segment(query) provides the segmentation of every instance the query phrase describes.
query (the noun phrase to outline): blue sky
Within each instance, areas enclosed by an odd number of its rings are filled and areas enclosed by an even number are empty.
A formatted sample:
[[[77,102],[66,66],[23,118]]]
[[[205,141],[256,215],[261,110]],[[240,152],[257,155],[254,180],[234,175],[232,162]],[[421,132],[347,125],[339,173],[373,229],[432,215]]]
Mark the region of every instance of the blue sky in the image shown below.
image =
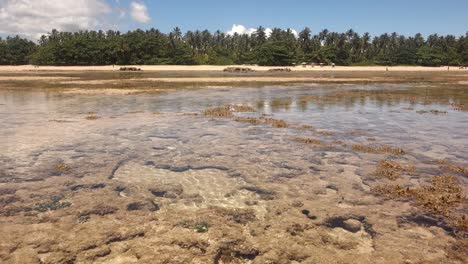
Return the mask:
[[[419,32],[426,36],[430,33],[464,35],[468,30],[468,0],[347,0],[278,0],[233,0],[229,1],[209,0],[59,0],[0,0],[0,36],[20,34],[35,40],[53,29],[64,31],[73,31],[91,29],[111,29],[125,31],[139,28],[148,29],[153,27],[167,33],[177,26],[181,27],[183,31],[200,29],[219,30],[227,32],[236,24],[236,31],[249,32],[260,25],[269,28],[277,27],[294,29],[298,32],[308,25],[315,33],[325,28],[334,31],[343,32],[351,28],[360,33],[369,32],[373,35],[389,32],[395,32],[405,35],[413,35]]]
[[[226,1],[204,0],[193,1],[189,0],[172,0],[168,1],[143,1],[147,6],[151,20],[146,27],[155,27],[167,32],[177,25],[184,30],[200,29],[221,30],[225,31],[231,28],[233,24],[240,24],[249,27],[258,27],[256,26],[291,28],[298,30],[308,26],[316,32],[324,28],[336,31],[344,31],[350,28],[362,33],[367,31],[373,34],[387,32],[397,32],[403,34],[414,34],[418,32],[426,34],[432,33],[464,35],[468,30],[468,0],[359,0],[350,1],[326,0],[282,0],[278,1],[266,0],[242,0]]]

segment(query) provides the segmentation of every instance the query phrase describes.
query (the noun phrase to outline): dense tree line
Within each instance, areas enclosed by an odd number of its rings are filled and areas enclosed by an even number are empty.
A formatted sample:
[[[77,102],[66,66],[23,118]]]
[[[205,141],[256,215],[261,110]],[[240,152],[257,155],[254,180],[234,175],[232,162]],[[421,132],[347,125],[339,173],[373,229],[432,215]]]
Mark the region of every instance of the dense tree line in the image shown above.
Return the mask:
[[[211,64],[224,65],[235,64],[290,65],[297,63],[334,63],[338,65],[414,65],[430,66],[451,65],[468,65],[468,35],[457,37],[452,35],[442,36],[434,34],[425,38],[420,34],[408,37],[395,33],[382,35],[372,38],[369,33],[361,35],[352,30],[341,33],[324,30],[314,35],[307,27],[296,36],[291,30],[273,29],[269,35],[264,27],[259,27],[252,35],[241,34],[228,35],[219,31],[212,33],[208,31],[189,31],[183,34],[179,27],[167,34],[155,29],[130,31],[126,33],[115,31],[97,31],[61,32],[54,30],[46,36],[42,36],[37,44],[19,37],[0,39],[0,64],[24,64],[31,63],[39,65],[99,65],[120,64],[124,65],[141,64]]]
[[[34,42],[15,36],[17,37],[8,37],[5,39],[0,38],[0,65],[15,65],[28,64],[31,59],[31,55],[35,52],[36,48],[36,44]]]

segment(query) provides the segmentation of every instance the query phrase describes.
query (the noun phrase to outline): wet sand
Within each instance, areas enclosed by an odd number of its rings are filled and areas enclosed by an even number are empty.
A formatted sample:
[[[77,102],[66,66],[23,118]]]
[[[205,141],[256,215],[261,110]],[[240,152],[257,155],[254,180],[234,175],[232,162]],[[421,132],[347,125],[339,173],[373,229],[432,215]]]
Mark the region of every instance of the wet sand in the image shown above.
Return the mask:
[[[9,263],[462,263],[467,254],[466,200],[468,180],[468,87],[461,83],[467,79],[462,74],[403,73],[394,74],[363,72],[332,75],[286,74],[285,78],[343,79],[343,82],[304,80],[299,83],[258,84],[225,82],[213,89],[211,82],[199,85],[188,82],[181,85],[145,80],[152,78],[222,78],[217,72],[116,74],[103,72],[95,74],[81,72],[61,74],[52,73],[26,74],[45,78],[22,80],[23,73],[2,75],[19,79],[0,80],[0,210],[0,262]],[[352,81],[352,79],[377,79],[382,81]],[[78,78],[69,80],[44,77]]]

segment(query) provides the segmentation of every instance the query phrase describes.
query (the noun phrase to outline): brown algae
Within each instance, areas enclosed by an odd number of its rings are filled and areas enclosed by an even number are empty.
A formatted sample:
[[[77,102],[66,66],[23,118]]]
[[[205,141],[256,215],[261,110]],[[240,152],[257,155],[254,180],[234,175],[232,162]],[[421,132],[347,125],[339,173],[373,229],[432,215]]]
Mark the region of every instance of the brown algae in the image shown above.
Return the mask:
[[[233,114],[229,106],[223,106],[221,107],[217,107],[209,108],[207,109],[203,112],[204,116],[211,117],[215,117],[220,118],[220,117],[224,118],[228,118],[233,117]]]
[[[97,114],[98,113],[93,112],[89,112],[86,117],[86,120],[97,120],[99,118]]]
[[[294,139],[294,141],[306,144],[317,145],[323,145],[323,142],[321,140],[312,138],[304,138],[298,137]]]
[[[412,166],[404,166],[394,161],[390,160],[381,160],[376,168],[375,175],[387,178],[391,180],[395,180],[400,177],[402,172],[412,172],[416,169]]]
[[[236,117],[234,120],[238,122],[247,123],[254,125],[258,125],[262,123],[260,119],[252,117]]]
[[[236,112],[256,112],[256,111],[253,107],[242,105],[224,105],[224,106],[208,108],[203,112],[204,116],[211,117],[216,117],[229,118],[233,117],[233,113]]]
[[[362,152],[371,153],[377,153],[375,154],[381,153],[385,153],[397,155],[404,155],[406,154],[404,150],[398,148],[394,148],[389,146],[384,145],[382,146],[370,146],[358,144],[356,144],[352,146],[353,150]]]
[[[434,176],[431,181],[431,184],[417,188],[405,187],[398,185],[389,185],[379,186],[374,189],[374,191],[393,199],[409,199],[414,201],[417,205],[422,207],[429,211],[440,215],[447,216],[451,214],[451,209],[465,201],[465,198],[462,193],[462,188],[457,178],[451,175],[444,174],[439,176]]]
[[[61,172],[66,172],[70,170],[71,170],[71,166],[67,164],[63,163],[59,163],[54,166],[54,169]]]
[[[468,168],[452,164],[448,164],[444,165],[440,165],[440,167],[442,170],[446,170],[460,174],[467,175],[468,175]]]
[[[264,120],[267,124],[271,125],[276,128],[287,128],[289,125],[286,121],[278,119],[270,118],[265,118]]]

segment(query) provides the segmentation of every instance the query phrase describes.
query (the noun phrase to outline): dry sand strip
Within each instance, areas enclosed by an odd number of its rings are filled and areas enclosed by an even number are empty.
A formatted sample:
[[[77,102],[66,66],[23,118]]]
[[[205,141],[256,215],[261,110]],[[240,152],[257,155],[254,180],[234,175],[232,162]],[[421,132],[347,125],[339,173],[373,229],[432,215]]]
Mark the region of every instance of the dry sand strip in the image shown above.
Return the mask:
[[[383,66],[338,66],[334,67],[328,66],[320,67],[322,66],[308,66],[306,67],[298,66],[296,67],[289,67],[294,71],[300,72],[304,71],[319,72],[329,72],[350,72],[354,71],[363,72],[383,72],[387,71],[406,72],[442,72],[453,71],[468,72],[468,69],[460,69],[457,67],[452,67],[448,68],[447,66],[437,67],[404,66],[387,67]],[[91,66],[43,66],[24,65],[20,66],[0,66],[0,73],[5,72],[27,72],[50,71],[117,71],[126,65]],[[144,71],[158,71],[162,72],[167,71],[222,71],[227,67],[247,67],[260,72],[283,67],[267,67],[252,65],[232,65],[226,66],[204,65],[187,66],[185,65],[135,65],[137,66],[130,66],[140,68]]]

